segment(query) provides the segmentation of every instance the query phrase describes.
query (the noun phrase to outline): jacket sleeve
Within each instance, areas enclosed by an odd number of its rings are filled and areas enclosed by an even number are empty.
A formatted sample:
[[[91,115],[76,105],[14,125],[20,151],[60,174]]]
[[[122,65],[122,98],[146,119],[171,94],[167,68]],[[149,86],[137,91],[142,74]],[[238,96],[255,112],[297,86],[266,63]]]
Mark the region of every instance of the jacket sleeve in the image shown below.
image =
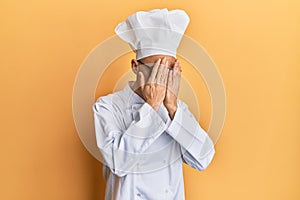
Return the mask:
[[[164,131],[166,128],[166,124],[150,105],[146,103],[142,105],[138,111],[137,116],[125,130],[119,126],[119,120],[110,102],[101,98],[93,104],[94,120],[96,139],[97,145],[103,157],[103,163],[109,167],[113,173],[120,177],[134,171],[134,168],[139,159],[139,155],[143,153]]]
[[[170,135],[180,144],[182,151],[182,157],[184,162],[194,168],[199,170],[203,170],[207,168],[214,156],[215,152],[214,145],[211,139],[206,132],[202,129],[197,121],[189,110],[186,104],[181,101],[178,101],[178,107],[173,120],[168,122],[168,127],[165,131]]]

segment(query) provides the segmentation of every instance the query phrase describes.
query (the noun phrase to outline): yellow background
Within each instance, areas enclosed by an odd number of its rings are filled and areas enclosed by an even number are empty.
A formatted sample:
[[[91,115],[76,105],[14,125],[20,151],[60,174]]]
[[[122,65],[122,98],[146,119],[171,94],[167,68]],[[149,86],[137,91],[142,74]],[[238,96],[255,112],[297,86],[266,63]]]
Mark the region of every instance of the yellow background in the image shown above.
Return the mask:
[[[0,171],[0,199],[7,200],[27,199],[34,200],[77,200],[104,199],[104,185],[100,163],[89,154],[78,137],[72,117],[72,90],[76,75],[83,60],[96,45],[113,35],[115,26],[131,14],[139,10],[147,10],[155,8],[183,9],[192,17],[186,34],[193,38],[205,48],[217,65],[224,81],[227,97],[227,113],[224,129],[216,145],[216,154],[211,164],[206,170],[201,172],[184,165],[186,200],[250,199],[271,200],[296,200],[300,199],[300,65],[300,3],[296,0],[232,1],[177,1],[146,0],[142,1],[124,0],[97,1],[93,0],[63,1],[21,1],[9,0],[0,2],[0,88],[1,94],[0,131],[1,135],[0,156],[1,160]],[[206,130],[210,119],[209,96],[204,92],[201,108],[201,124]],[[185,70],[183,75],[194,85],[199,81],[189,70]],[[128,59],[120,59],[122,71],[128,71],[130,66]],[[113,82],[106,81],[107,86],[106,90],[97,89],[97,95],[110,92]],[[112,80],[116,81],[120,73],[111,73]]]

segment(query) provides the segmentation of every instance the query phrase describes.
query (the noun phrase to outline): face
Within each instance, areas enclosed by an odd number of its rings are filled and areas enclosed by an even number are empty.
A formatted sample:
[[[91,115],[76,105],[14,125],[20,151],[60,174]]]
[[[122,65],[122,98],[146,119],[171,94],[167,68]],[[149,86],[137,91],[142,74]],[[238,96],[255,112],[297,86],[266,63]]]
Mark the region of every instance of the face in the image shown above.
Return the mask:
[[[152,55],[154,56],[150,56],[140,59],[144,64],[139,63],[138,61],[134,59],[131,61],[132,67],[133,72],[136,74],[141,71],[144,74],[145,80],[149,80],[148,79],[151,73],[151,69],[148,68],[150,67],[152,68],[154,64],[159,58],[163,59],[165,57],[167,58],[169,67],[173,68],[174,64],[175,64],[176,60],[174,57],[167,55]],[[145,66],[146,65],[148,66]]]

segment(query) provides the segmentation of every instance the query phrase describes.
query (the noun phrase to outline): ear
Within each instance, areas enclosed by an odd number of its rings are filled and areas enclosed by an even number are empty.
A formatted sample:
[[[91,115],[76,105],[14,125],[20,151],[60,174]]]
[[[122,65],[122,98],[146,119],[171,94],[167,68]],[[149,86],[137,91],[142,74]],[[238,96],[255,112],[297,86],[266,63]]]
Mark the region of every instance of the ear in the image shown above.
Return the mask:
[[[138,63],[136,59],[132,59],[131,62],[131,66],[132,70],[136,75],[138,72],[138,68],[137,70]]]

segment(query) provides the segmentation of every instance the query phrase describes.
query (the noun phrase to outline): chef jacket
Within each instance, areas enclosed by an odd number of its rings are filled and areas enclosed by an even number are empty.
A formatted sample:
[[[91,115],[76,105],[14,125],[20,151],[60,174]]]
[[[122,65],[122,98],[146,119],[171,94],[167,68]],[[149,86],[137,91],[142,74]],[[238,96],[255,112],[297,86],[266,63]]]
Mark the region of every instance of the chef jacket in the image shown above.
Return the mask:
[[[177,102],[178,108],[172,121],[170,118],[168,112],[163,103],[157,112],[138,95],[131,89],[130,84],[133,82],[129,81],[123,90],[98,98],[93,106],[96,140],[97,145],[103,157],[103,175],[107,183],[106,187],[105,200],[185,200],[182,161],[195,169],[202,170],[206,169],[211,162],[215,153],[214,144],[208,135],[200,126],[184,102],[178,99]]]

